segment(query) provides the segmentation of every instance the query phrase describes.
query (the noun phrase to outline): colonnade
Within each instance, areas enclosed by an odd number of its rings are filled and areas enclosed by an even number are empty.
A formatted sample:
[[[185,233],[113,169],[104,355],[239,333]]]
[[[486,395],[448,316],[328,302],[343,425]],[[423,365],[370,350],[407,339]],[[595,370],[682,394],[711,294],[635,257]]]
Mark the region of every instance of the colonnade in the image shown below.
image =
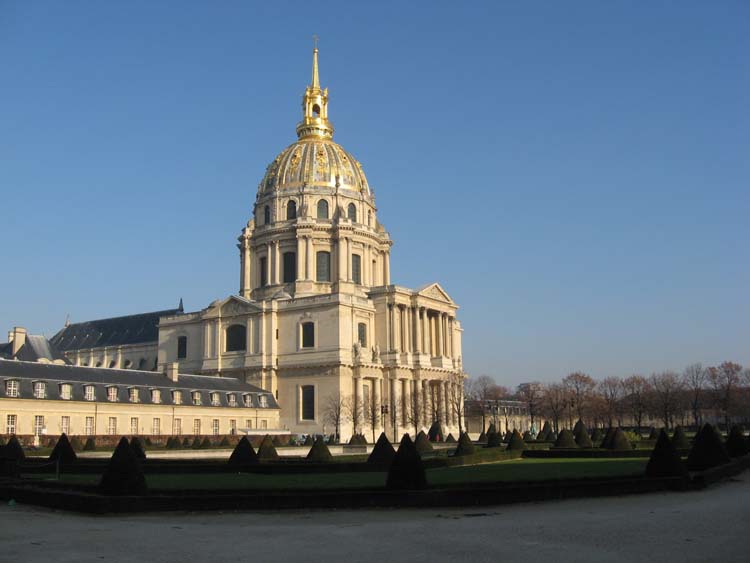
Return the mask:
[[[452,358],[457,356],[455,332],[455,317],[448,313],[419,306],[400,304],[388,304],[388,322],[390,327],[388,347],[390,351],[420,354],[427,354],[433,357],[443,357]]]

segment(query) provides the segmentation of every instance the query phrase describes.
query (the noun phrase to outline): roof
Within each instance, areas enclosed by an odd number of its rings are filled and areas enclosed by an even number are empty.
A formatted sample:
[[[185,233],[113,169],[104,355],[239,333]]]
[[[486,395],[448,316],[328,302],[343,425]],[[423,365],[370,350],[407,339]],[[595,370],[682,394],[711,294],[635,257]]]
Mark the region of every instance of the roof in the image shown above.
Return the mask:
[[[83,322],[70,324],[62,329],[52,337],[51,343],[63,352],[72,350],[145,343],[158,343],[158,325],[160,317],[180,314],[184,312],[181,306],[176,309],[171,309]]]
[[[97,400],[106,400],[106,387],[117,386],[119,395],[118,400],[122,402],[128,402],[127,389],[134,387],[145,389],[140,395],[140,402],[148,404],[150,399],[147,389],[160,389],[168,391],[179,390],[188,393],[196,391],[201,393],[203,406],[210,406],[210,398],[207,394],[214,391],[221,392],[221,406],[229,406],[225,393],[234,392],[239,394],[266,395],[267,408],[279,408],[272,393],[235,378],[186,374],[178,374],[178,381],[173,381],[161,372],[87,367],[7,360],[0,359],[0,380],[17,379],[21,381],[20,398],[31,398],[33,382],[38,381],[73,384],[72,400],[84,400],[84,385],[94,384]],[[61,399],[56,385],[46,393],[48,399]],[[161,404],[172,404],[172,394],[168,392],[162,394]],[[6,389],[4,385],[0,385],[0,398],[5,398]],[[190,398],[183,395],[184,405]],[[253,406],[259,406],[256,398]]]
[[[34,362],[44,359],[51,361],[59,360],[63,362],[68,363],[61,351],[42,335],[25,335],[25,341],[22,347],[13,356],[13,342],[0,344],[0,358],[21,360],[25,361]]]

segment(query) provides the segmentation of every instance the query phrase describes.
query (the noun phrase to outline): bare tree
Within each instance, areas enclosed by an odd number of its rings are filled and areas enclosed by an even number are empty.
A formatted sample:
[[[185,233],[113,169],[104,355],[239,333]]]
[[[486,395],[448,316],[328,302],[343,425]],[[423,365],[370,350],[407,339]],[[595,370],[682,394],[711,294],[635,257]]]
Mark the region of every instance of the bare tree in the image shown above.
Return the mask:
[[[571,409],[575,409],[579,419],[583,419],[587,408],[590,397],[595,387],[595,381],[589,376],[580,372],[575,372],[570,374],[563,379],[563,384],[570,390]]]
[[[522,383],[517,388],[517,395],[520,400],[526,403],[526,404],[530,418],[531,425],[534,426],[535,417],[539,412],[541,406],[542,394],[543,391],[542,386],[539,382],[531,382],[529,383]]]
[[[684,370],[682,378],[685,389],[688,394],[689,400],[695,426],[700,426],[702,422],[702,410],[704,406],[706,391],[706,386],[708,382],[708,371],[699,363],[688,365]]]
[[[341,426],[348,414],[348,409],[349,397],[342,397],[339,393],[330,395],[329,395],[324,405],[323,414],[325,421],[331,423],[335,429],[335,436],[337,444],[340,440],[341,432]]]
[[[641,428],[643,418],[648,409],[648,399],[651,391],[651,387],[647,379],[640,375],[634,375],[627,378],[623,381],[623,386],[625,394],[624,400],[627,405],[639,432]]]
[[[379,424],[381,412],[380,411],[380,405],[375,404],[372,400],[363,402],[362,407],[363,420],[365,425],[371,429],[372,433],[373,443],[376,441],[375,433]]]
[[[678,375],[674,372],[666,371],[661,373],[652,375],[650,380],[653,390],[653,400],[654,410],[663,421],[665,428],[670,428],[673,424],[673,419],[679,408],[681,399],[682,383]]]
[[[482,375],[475,379],[470,379],[466,378],[464,381],[464,393],[466,398],[476,401],[480,404],[482,412],[482,424],[483,430],[486,429],[486,411],[488,402],[497,400],[508,397],[510,393],[507,387],[503,386],[497,384],[494,379],[487,375]]]
[[[465,378],[463,374],[455,373],[449,377],[448,401],[451,412],[455,415],[458,420],[459,428],[459,437],[463,432],[463,421],[465,414],[465,402],[463,394],[464,384]]]
[[[418,400],[414,395],[406,396],[401,395],[399,398],[400,409],[403,414],[404,412],[406,423],[414,428],[415,432],[415,437],[419,432],[421,423],[423,416],[422,401]]]
[[[729,430],[729,423],[732,409],[733,409],[738,388],[741,380],[742,366],[732,362],[723,362],[720,366],[708,368],[708,378],[715,392],[716,406],[722,411],[727,431]]]
[[[362,432],[362,424],[363,418],[362,403],[358,401],[352,396],[347,396],[344,402],[344,414],[347,420],[352,422],[353,429],[353,433]]]
[[[565,408],[568,403],[567,395],[567,391],[563,385],[558,383],[548,385],[544,386],[542,394],[542,407],[547,417],[552,420],[555,432],[559,432],[559,423],[564,413]]]
[[[613,421],[621,411],[621,400],[623,392],[622,379],[612,376],[604,379],[599,382],[597,386],[603,400],[604,405],[609,427],[614,427]]]

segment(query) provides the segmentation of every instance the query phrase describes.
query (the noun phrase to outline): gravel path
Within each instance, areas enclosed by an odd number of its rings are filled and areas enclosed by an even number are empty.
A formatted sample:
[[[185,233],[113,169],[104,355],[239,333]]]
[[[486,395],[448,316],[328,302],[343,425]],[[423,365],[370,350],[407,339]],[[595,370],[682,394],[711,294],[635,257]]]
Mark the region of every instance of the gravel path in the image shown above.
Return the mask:
[[[732,480],[703,491],[575,500],[477,509],[330,511],[267,513],[168,513],[147,515],[92,517],[20,506],[0,506],[0,562],[53,562],[126,561],[141,562],[308,561],[409,561],[416,562],[455,561],[580,561],[637,562],[661,561],[750,562],[748,535],[750,528],[750,471]]]

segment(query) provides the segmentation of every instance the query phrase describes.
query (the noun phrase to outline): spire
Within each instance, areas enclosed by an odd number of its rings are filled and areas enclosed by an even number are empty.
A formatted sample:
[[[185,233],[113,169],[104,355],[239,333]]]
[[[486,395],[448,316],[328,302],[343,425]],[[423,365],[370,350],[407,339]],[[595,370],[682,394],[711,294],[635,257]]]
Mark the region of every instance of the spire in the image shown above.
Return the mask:
[[[183,312],[184,312],[183,301],[182,297],[180,297],[178,308],[178,311]]]
[[[328,89],[321,89],[319,75],[317,36],[313,36],[314,41],[312,75],[311,84],[306,88],[302,103],[303,113],[303,119],[296,127],[299,139],[307,138],[332,139],[334,129],[328,118]]]

